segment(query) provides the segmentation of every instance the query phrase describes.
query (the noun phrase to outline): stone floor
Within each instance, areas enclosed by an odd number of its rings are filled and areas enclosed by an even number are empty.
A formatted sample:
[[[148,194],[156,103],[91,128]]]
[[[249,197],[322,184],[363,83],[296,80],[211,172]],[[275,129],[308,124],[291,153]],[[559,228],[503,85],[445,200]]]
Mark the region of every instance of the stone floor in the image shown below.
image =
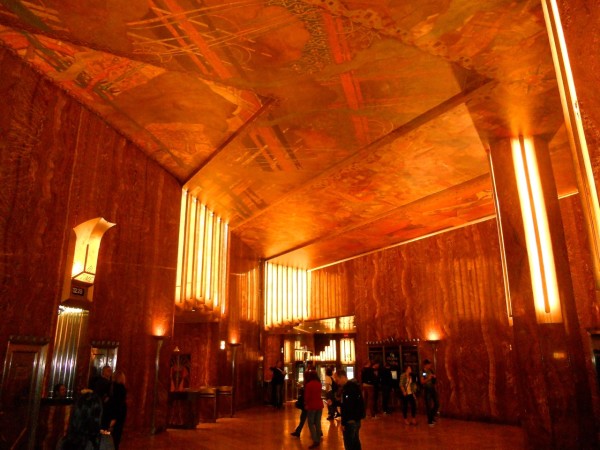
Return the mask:
[[[293,403],[288,403],[283,410],[278,411],[269,406],[258,407],[237,412],[234,418],[223,418],[212,424],[200,424],[196,430],[178,430],[170,429],[155,436],[127,436],[127,429],[119,450],[155,450],[178,449],[194,450],[259,449],[307,449],[311,442],[309,429],[306,425],[300,438],[290,436],[298,421],[299,411],[293,407]],[[522,430],[518,427],[440,418],[439,423],[433,428],[428,427],[424,416],[418,416],[418,426],[405,426],[400,413],[389,415],[363,421],[361,432],[362,448],[383,450],[398,449],[452,449],[469,450],[506,449],[515,450],[524,449],[524,440]],[[340,421],[328,422],[323,415],[322,426],[324,435],[319,450],[343,449]]]

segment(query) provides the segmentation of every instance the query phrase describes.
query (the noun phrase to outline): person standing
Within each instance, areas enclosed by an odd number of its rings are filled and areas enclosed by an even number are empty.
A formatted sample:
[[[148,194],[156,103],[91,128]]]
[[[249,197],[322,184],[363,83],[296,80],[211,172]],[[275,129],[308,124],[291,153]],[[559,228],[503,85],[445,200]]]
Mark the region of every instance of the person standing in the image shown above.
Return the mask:
[[[337,385],[335,381],[334,376],[333,367],[329,366],[326,370],[326,373],[324,383],[325,397],[327,405],[328,413],[327,420],[332,420],[335,418],[335,414],[337,407],[335,400],[335,394],[337,389]]]
[[[362,393],[362,397],[365,404],[368,416],[374,417],[375,415],[373,402],[374,400],[374,394],[375,376],[373,370],[372,365],[369,360],[364,366],[361,371]]]
[[[59,442],[57,446],[57,450],[114,450],[114,447],[111,435],[101,429],[101,419],[103,408],[102,400],[98,395],[89,390],[82,390],[81,394],[78,398],[74,406],[71,414],[67,433]]]
[[[417,406],[416,401],[416,384],[413,378],[412,367],[407,365],[403,373],[400,378],[400,387],[402,394],[402,410],[405,424],[408,425],[410,424],[417,425],[416,416],[416,410]],[[411,421],[408,420],[408,407],[411,406]]]
[[[313,442],[313,443],[309,448],[315,448],[319,447],[322,433],[321,426],[321,420],[323,407],[323,401],[321,397],[322,386],[316,373],[311,371],[305,374],[304,402],[307,413],[307,420]]]
[[[389,404],[392,388],[393,381],[392,378],[392,373],[390,364],[386,362],[384,366],[380,371],[380,382],[382,397],[382,407],[383,413],[387,415],[391,413],[390,405]]]
[[[127,413],[127,402],[126,398],[127,394],[125,373],[121,370],[117,370],[114,374],[113,378],[112,391],[108,405],[110,411],[111,421],[111,433],[113,439],[115,450],[118,450],[122,435],[124,425]]]
[[[276,362],[275,367],[271,367],[272,375],[271,385],[272,389],[272,398],[273,406],[278,409],[281,409],[283,405],[283,390],[285,378],[286,374],[283,369],[283,364],[280,360]]]
[[[437,413],[439,409],[439,401],[436,387],[437,379],[436,375],[431,366],[431,361],[427,359],[424,362],[423,369],[421,375],[421,383],[424,389],[424,397],[428,421],[428,425],[432,427],[435,425]]]
[[[361,393],[361,388],[355,380],[348,380],[346,372],[343,369],[337,372],[338,383],[341,385],[341,421],[343,433],[343,438],[345,450],[361,450],[361,445],[359,433],[361,425],[361,421],[365,416],[365,405]]]
[[[111,391],[113,370],[111,366],[105,365],[102,369],[100,375],[93,377],[90,383],[89,388],[101,399],[103,408],[101,425],[103,430],[108,430],[111,425],[111,412],[108,404],[110,399]]]

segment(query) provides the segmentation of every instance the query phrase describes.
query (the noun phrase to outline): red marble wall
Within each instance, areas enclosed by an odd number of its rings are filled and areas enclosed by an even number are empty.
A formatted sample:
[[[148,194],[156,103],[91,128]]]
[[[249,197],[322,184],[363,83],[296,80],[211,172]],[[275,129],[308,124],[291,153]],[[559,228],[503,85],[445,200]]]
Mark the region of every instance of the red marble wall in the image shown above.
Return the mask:
[[[516,396],[520,370],[514,364],[512,328],[507,319],[503,280],[495,219],[481,223],[345,262],[319,271],[313,275],[322,276],[327,271],[348,277],[347,292],[341,293],[355,308],[357,331],[357,366],[361,367],[367,359],[367,341],[377,341],[392,337],[400,340],[420,338],[421,358],[433,359],[432,346],[424,341],[438,334],[442,341],[438,344],[437,361],[442,415],[512,423],[518,421],[520,410]],[[561,206],[579,319],[586,352],[591,354],[590,341],[586,329],[600,327],[600,307],[596,300],[578,195],[561,200]],[[598,394],[591,359],[587,357],[594,401],[598,407]]]
[[[157,346],[151,335],[160,326],[167,335],[171,333],[176,260],[179,212],[181,189],[178,183],[137,148],[101,120],[4,49],[0,48],[0,163],[0,239],[1,245],[0,282],[0,359],[3,360],[8,335],[21,334],[53,337],[66,262],[68,241],[71,229],[81,222],[101,216],[117,225],[106,233],[101,246],[93,304],[90,310],[88,339],[120,341],[118,365],[127,375],[131,413],[126,426],[130,429],[149,427],[153,394],[153,364]],[[86,384],[86,379],[80,379],[80,387]]]
[[[593,352],[589,330],[600,330],[600,303],[595,297],[599,294],[595,290],[588,247],[589,243],[584,223],[579,196],[572,196],[561,201],[561,214],[565,231],[565,236],[576,304],[577,312],[585,355],[585,359],[596,420],[596,426],[600,431],[600,388],[591,356]]]
[[[514,422],[517,418],[516,387],[518,370],[512,366],[511,349],[512,342],[511,329],[507,317],[495,220],[485,222],[341,263],[342,268],[323,269],[346,273],[350,280],[346,297],[354,303],[357,331],[357,367],[362,367],[367,358],[367,341],[377,341],[392,337],[400,340],[441,338],[436,357],[442,415],[466,418]],[[432,347],[421,341],[421,359],[432,358]]]
[[[597,187],[600,183],[600,98],[597,93],[600,80],[600,42],[596,37],[600,32],[600,9],[596,0],[559,0],[558,3],[568,51],[580,108],[584,124],[584,129],[592,161]]]

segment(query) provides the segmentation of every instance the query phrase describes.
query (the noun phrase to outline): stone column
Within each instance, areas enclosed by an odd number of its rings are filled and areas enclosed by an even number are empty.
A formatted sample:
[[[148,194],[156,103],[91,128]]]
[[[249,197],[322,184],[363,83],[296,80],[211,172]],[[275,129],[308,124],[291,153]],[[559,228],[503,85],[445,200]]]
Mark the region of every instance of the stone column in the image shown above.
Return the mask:
[[[549,323],[544,323],[536,309],[524,226],[510,139],[506,139],[491,143],[490,158],[494,183],[498,221],[502,237],[501,248],[505,252],[506,264],[506,279],[508,283],[513,315],[514,351],[517,373],[513,374],[518,380],[521,409],[521,420],[528,448],[551,448],[572,449],[598,448],[594,426],[593,409],[588,376],[586,369],[584,348],[580,332],[558,199],[547,143],[543,139],[533,138],[548,221],[560,302],[560,315]]]

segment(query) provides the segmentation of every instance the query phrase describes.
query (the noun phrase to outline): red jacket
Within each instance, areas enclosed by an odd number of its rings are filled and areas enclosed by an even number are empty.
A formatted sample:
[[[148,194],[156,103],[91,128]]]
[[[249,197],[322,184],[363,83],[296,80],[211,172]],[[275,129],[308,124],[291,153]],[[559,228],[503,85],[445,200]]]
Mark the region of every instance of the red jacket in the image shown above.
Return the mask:
[[[321,382],[317,380],[313,380],[305,385],[304,390],[304,401],[305,409],[306,411],[323,409],[324,405],[321,397],[321,393],[322,389]]]

